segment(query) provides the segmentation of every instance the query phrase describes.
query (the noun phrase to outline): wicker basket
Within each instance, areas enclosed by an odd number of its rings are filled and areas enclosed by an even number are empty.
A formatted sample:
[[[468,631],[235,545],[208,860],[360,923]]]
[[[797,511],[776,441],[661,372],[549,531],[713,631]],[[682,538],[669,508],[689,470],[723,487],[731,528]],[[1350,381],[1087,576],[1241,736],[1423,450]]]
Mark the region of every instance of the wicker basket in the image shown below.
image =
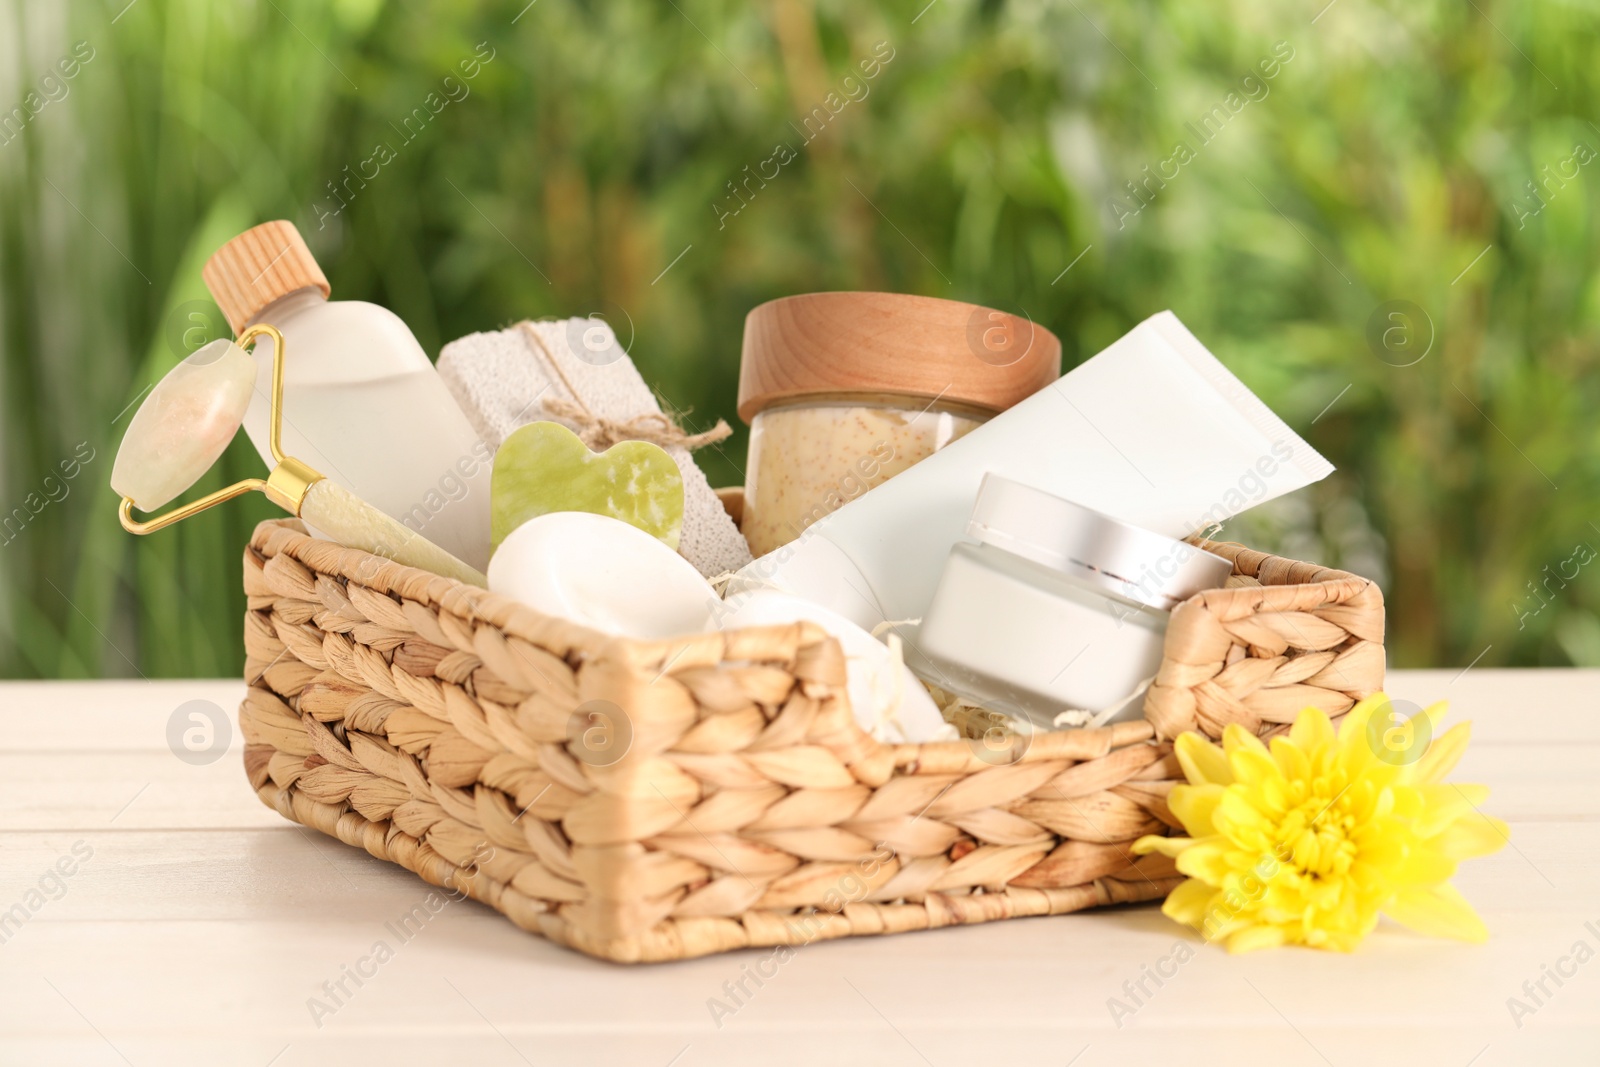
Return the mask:
[[[491,905],[521,927],[600,958],[636,962],[1046,914],[1162,897],[1181,880],[1165,856],[1130,857],[1129,842],[1176,824],[1164,798],[1180,776],[1169,740],[1196,727],[1214,737],[1231,721],[1266,735],[1312,704],[1337,715],[1382,685],[1384,612],[1378,587],[1356,576],[1228,545],[1206,544],[1263,585],[1201,593],[1174,611],[1159,679],[1146,701],[1147,721],[985,742],[883,745],[861,731],[848,707],[839,645],[813,624],[698,635],[660,643],[616,639],[537,613],[506,598],[306,536],[297,522],[263,522],[245,552],[247,695],[240,712],[248,777],[263,801],[285,816]]]

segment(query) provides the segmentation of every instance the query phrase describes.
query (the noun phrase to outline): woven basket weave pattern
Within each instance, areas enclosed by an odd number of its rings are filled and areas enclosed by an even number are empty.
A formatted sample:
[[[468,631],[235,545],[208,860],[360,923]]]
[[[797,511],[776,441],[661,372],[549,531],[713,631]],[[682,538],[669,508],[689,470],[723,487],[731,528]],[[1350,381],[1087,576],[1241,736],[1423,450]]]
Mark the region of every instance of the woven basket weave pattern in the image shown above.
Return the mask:
[[[857,728],[845,695],[845,664],[837,642],[810,623],[646,642],[610,638],[483,591],[304,535],[296,522],[261,523],[245,553],[247,696],[240,710],[248,777],[263,801],[285,816],[491,905],[521,927],[593,955],[626,962],[683,958],[728,950],[1047,914],[1162,897],[1181,880],[1165,856],[1131,857],[1131,840],[1178,826],[1165,801],[1180,775],[1169,740],[1188,728],[1216,736],[1230,721],[1270,734],[1310,704],[1337,715],[1383,684],[1383,599],[1369,580],[1228,545],[1208,545],[1263,586],[1205,592],[1175,610],[1145,721],[1003,741],[883,745]],[[577,742],[581,709],[619,708],[625,755],[598,761]]]

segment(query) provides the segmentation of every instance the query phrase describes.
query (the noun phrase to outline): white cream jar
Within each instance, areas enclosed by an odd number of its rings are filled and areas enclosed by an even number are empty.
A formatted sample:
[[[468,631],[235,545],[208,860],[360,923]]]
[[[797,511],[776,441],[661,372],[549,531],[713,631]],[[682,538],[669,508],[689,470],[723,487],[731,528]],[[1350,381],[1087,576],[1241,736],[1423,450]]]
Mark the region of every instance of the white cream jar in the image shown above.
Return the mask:
[[[1229,561],[1188,544],[1135,527],[1028,486],[989,473],[980,487],[967,532],[978,544],[957,543],[947,559],[935,596],[921,624],[911,665],[930,682],[990,709],[1050,730],[1064,711],[1108,712],[1136,694],[1160,666],[1169,611],[1197,591],[1222,587],[1232,570]],[[1108,721],[1139,717],[1143,702],[1129,699]]]

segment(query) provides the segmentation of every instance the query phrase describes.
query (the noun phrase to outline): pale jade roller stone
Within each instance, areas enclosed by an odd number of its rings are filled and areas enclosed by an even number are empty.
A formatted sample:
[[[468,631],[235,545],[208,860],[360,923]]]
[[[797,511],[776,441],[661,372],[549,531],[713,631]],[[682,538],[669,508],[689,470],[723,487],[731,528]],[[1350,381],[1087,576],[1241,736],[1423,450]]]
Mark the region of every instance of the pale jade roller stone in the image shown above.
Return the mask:
[[[719,613],[718,627],[723,630],[761,626],[785,625],[806,620],[817,624],[838,640],[846,659],[849,698],[857,724],[881,743],[920,743],[958,739],[955,728],[946,721],[920,681],[871,633],[837,613],[800,597],[770,589],[759,589],[730,596]]]
[[[146,397],[128,425],[112,468],[111,488],[146,512],[162,507],[197,482],[224,452],[242,423],[252,395],[256,374],[255,362],[230,339],[220,339],[202,347],[168,372]]]
[[[497,547],[514,530],[533,517],[562,512],[587,512],[621,520],[662,541],[669,549],[677,549],[683,521],[684,495],[682,475],[674,461],[659,445],[641,441],[623,441],[596,455],[574,432],[555,422],[534,422],[516,430],[504,439],[494,459],[491,489],[493,543]]]
[[[627,523],[606,516],[582,512],[559,512],[530,519],[504,538],[488,567],[489,589],[518,600],[537,611],[606,633],[650,641],[712,630],[712,612],[721,602],[715,591],[694,566],[660,540]]]

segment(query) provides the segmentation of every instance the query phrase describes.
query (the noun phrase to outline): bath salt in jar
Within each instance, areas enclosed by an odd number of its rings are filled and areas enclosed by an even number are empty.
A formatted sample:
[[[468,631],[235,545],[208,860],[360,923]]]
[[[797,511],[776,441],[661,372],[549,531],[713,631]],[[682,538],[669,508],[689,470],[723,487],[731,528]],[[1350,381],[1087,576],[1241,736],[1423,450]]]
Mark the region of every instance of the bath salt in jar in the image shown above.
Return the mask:
[[[994,415],[1052,383],[1060,374],[1060,341],[1027,318],[971,304],[906,294],[841,292],[798,295],[761,304],[748,314],[744,332],[738,411],[751,428],[742,527],[753,553],[760,557],[795,539],[814,522],[961,437]]]
[[[916,634],[910,665],[928,681],[984,707],[1048,731],[1064,712],[1104,713],[1104,722],[1140,717],[1144,685],[1161,666],[1170,611],[1197,592],[1223,587],[1233,568],[1227,559],[991,473],[980,486],[967,532],[976,543],[959,543],[951,550],[933,599]]]

